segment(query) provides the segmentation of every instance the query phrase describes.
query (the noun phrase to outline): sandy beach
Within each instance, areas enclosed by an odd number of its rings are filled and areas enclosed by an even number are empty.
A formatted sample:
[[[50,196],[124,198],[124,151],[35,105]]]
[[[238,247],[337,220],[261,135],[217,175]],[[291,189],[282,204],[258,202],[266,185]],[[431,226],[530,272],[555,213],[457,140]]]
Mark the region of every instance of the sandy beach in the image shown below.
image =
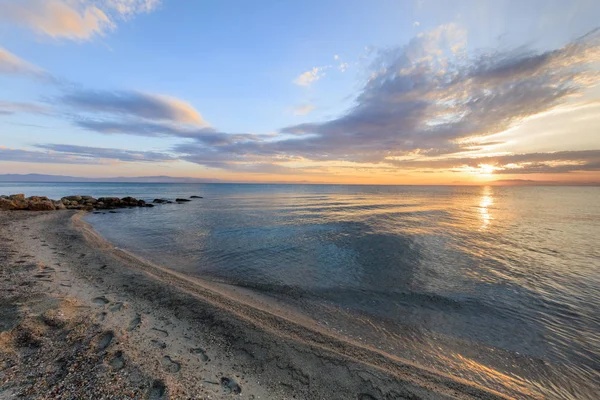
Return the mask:
[[[234,287],[210,283],[168,270],[167,266],[153,265],[113,246],[98,235],[81,219],[85,212],[67,211],[38,212],[12,211],[0,214],[0,398],[51,399],[98,398],[205,399],[235,398],[250,399],[382,399],[505,398],[468,382],[431,371],[328,332],[310,319]]]

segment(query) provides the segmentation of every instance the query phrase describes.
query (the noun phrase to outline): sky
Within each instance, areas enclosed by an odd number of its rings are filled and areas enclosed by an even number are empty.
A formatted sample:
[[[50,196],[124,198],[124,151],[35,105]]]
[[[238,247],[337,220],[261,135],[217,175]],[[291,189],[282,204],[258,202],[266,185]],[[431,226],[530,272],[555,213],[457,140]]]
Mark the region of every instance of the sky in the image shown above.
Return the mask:
[[[493,0],[305,0],[301,2],[266,0],[0,0],[0,174],[39,173],[87,177],[150,176],[162,175],[244,182],[291,182],[381,184],[476,184],[528,182],[600,183],[600,2],[596,0]]]

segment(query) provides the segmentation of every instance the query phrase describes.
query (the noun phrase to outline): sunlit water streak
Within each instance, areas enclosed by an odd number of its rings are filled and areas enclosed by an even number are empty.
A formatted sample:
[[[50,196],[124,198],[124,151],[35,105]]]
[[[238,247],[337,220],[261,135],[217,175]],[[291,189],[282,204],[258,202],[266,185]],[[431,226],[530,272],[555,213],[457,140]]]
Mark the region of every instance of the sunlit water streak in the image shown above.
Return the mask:
[[[213,185],[115,184],[3,185],[2,193],[24,192],[55,197],[76,193],[97,195],[131,195],[149,200],[158,197],[176,198],[198,194],[206,198],[185,204],[126,210],[118,214],[92,215],[86,218],[99,232],[117,245],[174,270],[250,288],[299,308],[330,329],[387,352],[518,397],[573,399],[596,398],[600,388],[600,188],[550,187],[396,187],[280,185]]]

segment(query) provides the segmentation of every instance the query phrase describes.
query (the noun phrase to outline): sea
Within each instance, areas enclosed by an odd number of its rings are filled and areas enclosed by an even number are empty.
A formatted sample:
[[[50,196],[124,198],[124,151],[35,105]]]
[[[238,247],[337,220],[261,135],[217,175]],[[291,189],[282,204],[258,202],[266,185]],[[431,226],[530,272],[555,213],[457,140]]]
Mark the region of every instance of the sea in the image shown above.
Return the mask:
[[[184,204],[165,204],[150,208],[125,209],[115,214],[89,214],[85,219],[107,240],[156,264],[206,280],[238,286],[294,308],[337,334],[422,366],[474,382],[515,398],[600,399],[600,187],[394,186],[258,184],[0,183],[1,194],[21,193],[59,198],[66,195],[131,196],[150,201],[156,198],[203,197]]]

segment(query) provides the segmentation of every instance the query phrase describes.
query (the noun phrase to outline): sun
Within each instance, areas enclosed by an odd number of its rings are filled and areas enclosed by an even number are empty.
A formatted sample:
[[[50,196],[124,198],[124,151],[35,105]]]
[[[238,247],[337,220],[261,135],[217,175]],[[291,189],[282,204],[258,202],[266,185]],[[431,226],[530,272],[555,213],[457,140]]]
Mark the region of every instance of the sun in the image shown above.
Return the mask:
[[[479,164],[478,167],[479,167],[479,171],[478,172],[483,175],[489,175],[493,174],[494,171],[498,169],[498,168],[492,165],[486,164]]]

